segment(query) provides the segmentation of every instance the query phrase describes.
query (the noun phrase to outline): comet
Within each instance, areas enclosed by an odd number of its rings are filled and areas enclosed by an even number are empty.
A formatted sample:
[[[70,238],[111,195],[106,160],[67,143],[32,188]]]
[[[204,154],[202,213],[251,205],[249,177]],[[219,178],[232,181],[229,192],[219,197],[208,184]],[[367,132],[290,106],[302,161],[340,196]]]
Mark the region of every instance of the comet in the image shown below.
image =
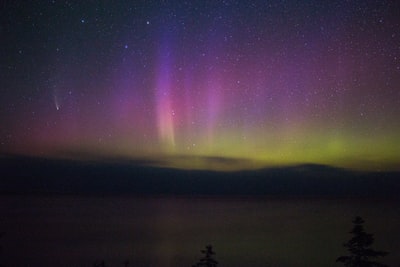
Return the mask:
[[[57,96],[54,94],[54,102],[57,112],[60,108],[60,107]]]

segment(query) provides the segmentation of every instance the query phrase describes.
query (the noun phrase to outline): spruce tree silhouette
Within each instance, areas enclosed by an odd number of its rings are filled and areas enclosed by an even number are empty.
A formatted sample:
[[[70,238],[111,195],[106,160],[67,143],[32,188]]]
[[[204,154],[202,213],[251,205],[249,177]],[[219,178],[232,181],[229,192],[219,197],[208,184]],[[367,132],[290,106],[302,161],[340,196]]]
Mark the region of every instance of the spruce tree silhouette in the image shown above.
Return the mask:
[[[0,240],[4,235],[4,233],[0,233]],[[2,248],[0,245],[0,256],[2,253]],[[0,267],[4,267],[5,266],[0,263]]]
[[[386,256],[389,253],[381,251],[376,251],[370,248],[374,241],[373,235],[365,232],[363,227],[364,221],[361,217],[357,216],[353,221],[354,227],[350,233],[354,236],[350,240],[344,243],[344,248],[345,246],[350,253],[350,256],[341,256],[336,259],[336,262],[341,262],[347,267],[387,267],[387,265],[373,261],[374,258]]]
[[[200,261],[191,267],[199,267],[203,266],[208,267],[215,267],[219,264],[218,263],[213,257],[214,254],[215,256],[215,252],[213,252],[212,247],[211,245],[207,245],[205,250],[201,250],[201,254],[202,252],[204,255],[204,257],[199,260]]]
[[[94,263],[93,267],[106,267],[105,262],[103,259],[100,263],[96,263],[98,262]]]

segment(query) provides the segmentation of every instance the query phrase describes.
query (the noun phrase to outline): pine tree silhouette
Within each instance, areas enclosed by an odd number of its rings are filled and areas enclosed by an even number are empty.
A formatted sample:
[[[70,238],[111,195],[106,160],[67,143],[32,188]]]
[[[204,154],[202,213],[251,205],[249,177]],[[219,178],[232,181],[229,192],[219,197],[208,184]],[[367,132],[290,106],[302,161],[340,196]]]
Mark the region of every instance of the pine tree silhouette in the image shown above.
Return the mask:
[[[335,262],[341,262],[347,267],[387,267],[387,265],[383,264],[373,261],[374,258],[386,256],[389,253],[381,251],[376,251],[370,248],[374,241],[373,235],[365,232],[363,227],[364,221],[361,217],[357,216],[353,221],[354,227],[350,233],[354,236],[350,240],[344,243],[344,248],[345,246],[350,253],[350,256],[342,256],[337,258]]]
[[[0,240],[4,235],[4,233],[0,233]],[[0,245],[0,255],[2,252],[2,248]],[[1,263],[0,266],[0,267],[4,267]]]
[[[214,254],[215,256],[215,252],[213,252],[212,247],[211,245],[207,245],[205,250],[201,250],[201,254],[202,252],[204,255],[204,257],[199,260],[199,262],[192,266],[195,267],[199,267],[203,266],[208,267],[215,267],[219,264],[218,263],[213,257]]]
[[[106,267],[104,260],[103,260],[99,263],[95,262],[97,263],[94,263],[93,267]]]

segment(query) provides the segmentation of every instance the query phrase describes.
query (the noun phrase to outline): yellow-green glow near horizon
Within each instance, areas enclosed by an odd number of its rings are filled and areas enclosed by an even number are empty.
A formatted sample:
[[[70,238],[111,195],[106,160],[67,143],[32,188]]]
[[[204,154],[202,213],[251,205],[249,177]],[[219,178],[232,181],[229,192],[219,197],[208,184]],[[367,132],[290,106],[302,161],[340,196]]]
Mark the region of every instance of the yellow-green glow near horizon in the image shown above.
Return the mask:
[[[399,158],[398,152],[400,148],[397,135],[384,134],[369,136],[365,134],[345,134],[336,132],[330,133],[326,132],[314,133],[305,131],[301,133],[292,132],[288,134],[265,134],[260,129],[257,134],[244,135],[227,132],[215,136],[212,143],[206,138],[198,138],[192,143],[170,143],[168,139],[166,145],[153,144],[152,149],[148,148],[152,146],[143,142],[142,147],[136,143],[122,142],[123,138],[117,138],[113,141],[108,140],[107,144],[99,146],[98,142],[71,143],[67,147],[72,151],[80,151],[80,153],[72,154],[65,150],[65,154],[59,154],[60,157],[75,157],[79,159],[102,159],[106,158],[137,159],[145,159],[157,166],[191,169],[208,169],[229,171],[311,163],[329,165],[337,167],[368,171],[391,170],[399,170],[398,162]],[[47,145],[50,149],[44,155],[52,156],[52,144]],[[161,143],[165,140],[161,139]]]
[[[193,151],[180,150],[176,153],[189,156],[187,160],[177,159],[173,157],[174,153],[170,154],[171,158],[170,165],[183,168],[206,168],[210,161],[202,162],[201,157],[217,157],[229,159],[239,159],[233,164],[218,164],[218,161],[213,164],[212,168],[223,170],[233,170],[259,168],[271,166],[291,165],[308,163],[323,164],[346,168],[361,170],[378,170],[397,169],[399,145],[397,136],[390,137],[383,135],[379,137],[367,138],[352,136],[316,136],[311,134],[300,139],[296,136],[292,136],[280,139],[278,143],[276,139],[266,137],[263,139],[259,137],[253,141],[231,138],[227,136],[222,136],[216,145],[209,147],[200,143],[196,144],[196,148],[189,148]],[[193,161],[190,156],[198,156],[197,161]]]

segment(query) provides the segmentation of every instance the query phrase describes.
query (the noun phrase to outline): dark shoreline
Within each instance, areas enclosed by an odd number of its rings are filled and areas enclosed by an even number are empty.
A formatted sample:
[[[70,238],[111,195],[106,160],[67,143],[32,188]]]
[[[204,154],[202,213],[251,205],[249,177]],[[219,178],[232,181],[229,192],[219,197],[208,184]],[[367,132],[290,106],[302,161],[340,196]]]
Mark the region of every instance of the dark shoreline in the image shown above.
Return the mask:
[[[151,196],[163,195],[172,196],[227,196],[274,197],[278,196],[321,197],[331,197],[400,198],[400,172],[359,172],[322,165],[307,164],[303,165],[232,172],[226,172],[195,170],[185,170],[145,166],[125,163],[84,162],[65,160],[60,160],[37,158],[1,158],[0,163],[0,170],[2,174],[0,181],[0,194],[80,195],[114,196],[116,195]]]

